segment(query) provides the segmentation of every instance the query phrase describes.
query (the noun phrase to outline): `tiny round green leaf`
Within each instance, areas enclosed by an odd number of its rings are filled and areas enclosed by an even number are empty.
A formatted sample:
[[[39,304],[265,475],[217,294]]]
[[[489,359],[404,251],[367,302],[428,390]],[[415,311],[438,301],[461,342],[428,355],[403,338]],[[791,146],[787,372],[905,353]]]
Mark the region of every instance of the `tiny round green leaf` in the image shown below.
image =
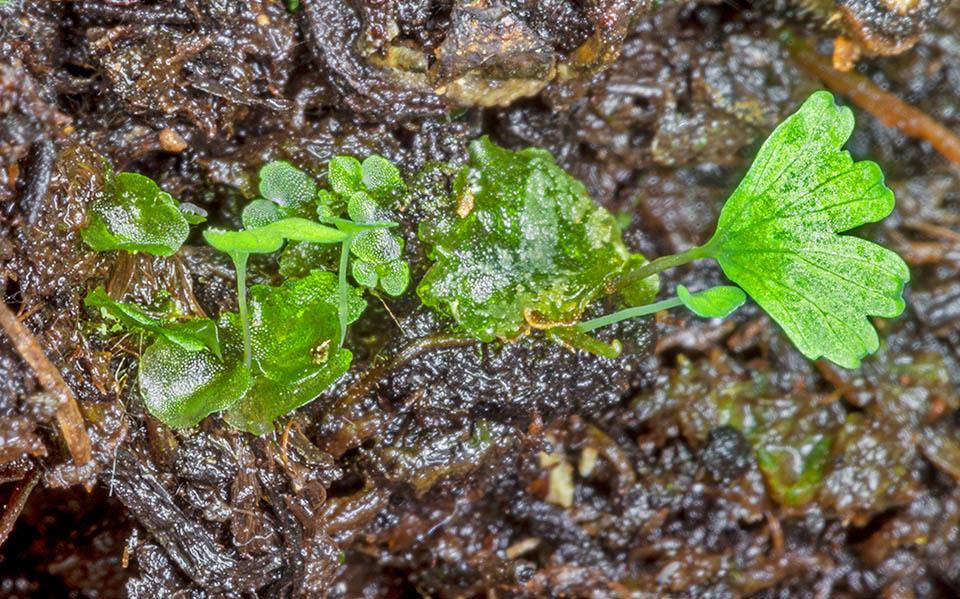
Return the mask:
[[[265,164],[260,170],[259,177],[260,177],[259,190],[262,197],[288,209],[292,209],[312,201],[316,193],[316,183],[312,177],[288,163],[283,161],[276,161]]]
[[[362,183],[365,188],[372,192],[382,193],[403,186],[403,183],[400,172],[394,165],[384,158],[378,155],[370,155],[362,162]]]
[[[682,284],[677,286],[677,295],[684,305],[698,316],[705,318],[724,318],[743,305],[746,300],[746,295],[740,288],[733,286],[715,286],[702,291],[691,294]]]
[[[377,286],[378,278],[377,270],[374,264],[364,260],[355,260],[352,265],[352,274],[354,279],[359,285],[370,288],[374,288]]]
[[[350,197],[348,204],[348,213],[351,219],[357,223],[368,223],[377,221],[377,203],[373,200],[364,192],[354,192]]]
[[[410,278],[409,273],[409,266],[406,261],[398,259],[377,266],[377,271],[379,275],[379,282],[382,289],[388,294],[392,296],[399,296],[405,291],[409,283]]]
[[[402,254],[403,240],[386,229],[373,229],[359,232],[351,245],[351,252],[359,259],[368,261],[376,265],[398,259]]]
[[[281,211],[276,204],[267,200],[257,199],[250,202],[244,209],[241,216],[242,224],[245,229],[256,229],[273,223],[281,219],[283,215]]]
[[[331,188],[337,193],[343,195],[347,195],[360,190],[363,173],[362,168],[358,160],[350,156],[337,156],[332,159],[328,166],[328,177]]]

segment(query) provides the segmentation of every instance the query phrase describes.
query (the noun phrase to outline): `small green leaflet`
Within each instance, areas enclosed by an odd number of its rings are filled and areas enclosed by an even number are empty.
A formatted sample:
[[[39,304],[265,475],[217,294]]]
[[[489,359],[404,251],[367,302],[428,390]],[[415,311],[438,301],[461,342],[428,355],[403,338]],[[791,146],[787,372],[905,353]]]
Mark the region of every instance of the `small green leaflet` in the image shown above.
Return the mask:
[[[355,280],[360,285],[374,289],[379,285],[389,295],[398,296],[404,292],[409,282],[409,265],[402,257],[404,243],[402,238],[385,228],[371,228],[357,232],[350,244],[350,252],[355,258],[352,267],[352,273]],[[355,192],[348,203],[348,213],[355,224],[371,226],[383,222],[391,216],[386,213],[364,192]],[[371,158],[363,162],[365,170]],[[385,164],[396,170],[389,162]]]
[[[341,195],[349,197],[352,193],[365,190],[377,194],[385,193],[404,186],[399,170],[389,161],[378,155],[370,155],[361,163],[355,158],[348,156],[335,156],[328,165],[328,180],[334,192]]]
[[[840,149],[851,134],[855,122],[850,108],[836,106],[830,93],[822,91],[812,94],[795,114],[778,126],[763,145],[752,167],[721,211],[716,232],[707,244],[690,252],[693,257],[715,257],[727,277],[744,289],[784,330],[800,351],[811,360],[822,356],[848,369],[858,366],[860,358],[878,349],[878,336],[867,316],[897,317],[904,309],[902,290],[911,274],[899,255],[866,239],[836,234],[887,217],[894,207],[893,193],[885,185],[879,166],[869,161],[853,162],[848,152]]]
[[[303,218],[291,217],[278,220],[258,228],[233,231],[210,229],[204,231],[203,236],[210,245],[222,252],[269,253],[280,249],[285,240],[325,243],[335,243],[347,239],[347,234],[337,230]]]
[[[313,201],[316,193],[316,183],[312,177],[288,163],[283,161],[274,161],[264,165],[259,172],[259,192],[263,198],[291,210],[304,205]]]
[[[403,187],[404,185],[400,172],[396,166],[384,158],[378,155],[370,155],[363,162],[361,166],[362,174],[362,178],[361,182],[366,189],[373,193],[384,193],[394,189]]]
[[[328,180],[334,192],[341,195],[348,196],[354,192],[361,190],[361,181],[363,177],[363,171],[360,163],[357,159],[350,156],[336,156],[330,162],[328,166]]]
[[[260,228],[273,223],[283,218],[283,211],[276,204],[270,201],[262,199],[255,199],[248,204],[244,209],[241,215],[241,221],[244,229],[253,229]]]
[[[215,323],[208,318],[200,318],[179,322],[163,322],[136,305],[114,301],[108,295],[104,288],[100,286],[89,292],[83,301],[86,306],[100,308],[105,315],[117,321],[127,330],[141,330],[167,340],[188,352],[194,352],[209,349],[218,359],[222,359],[221,350]]]
[[[698,316],[705,318],[724,318],[743,305],[746,300],[746,295],[740,288],[733,286],[717,286],[692,294],[682,285],[678,285],[677,290],[678,297],[683,304]]]

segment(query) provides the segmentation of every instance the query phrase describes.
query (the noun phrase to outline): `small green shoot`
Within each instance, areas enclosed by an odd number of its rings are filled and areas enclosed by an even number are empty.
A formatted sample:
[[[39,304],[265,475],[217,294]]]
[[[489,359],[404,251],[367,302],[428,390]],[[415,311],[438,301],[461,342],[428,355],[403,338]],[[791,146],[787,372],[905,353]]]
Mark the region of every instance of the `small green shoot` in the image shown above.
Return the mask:
[[[374,227],[357,232],[350,245],[350,252],[356,259],[353,263],[352,274],[358,284],[373,289],[379,285],[388,295],[397,296],[404,292],[409,282],[409,268],[407,262],[402,259],[403,239],[384,228],[395,225],[387,220],[391,216],[383,212],[366,193],[360,191],[352,194],[348,203],[348,212],[353,222]],[[365,174],[364,179],[366,185],[368,178]]]
[[[243,331],[244,363],[248,369],[251,364],[251,347],[247,314],[246,287],[246,264],[249,255],[253,253],[271,253],[280,249],[285,240],[307,241],[319,243],[335,243],[348,239],[349,235],[338,230],[302,218],[292,217],[275,221],[259,228],[230,231],[207,229],[203,234],[207,242],[213,247],[228,254],[234,263],[237,279],[239,313]]]
[[[335,193],[345,197],[343,201],[329,191],[319,190],[310,176],[286,162],[271,162],[261,167],[259,190],[263,199],[256,199],[246,206],[241,218],[244,227],[241,231],[206,230],[203,235],[211,246],[230,255],[237,273],[238,303],[244,343],[245,364],[250,367],[251,356],[245,286],[247,256],[253,253],[271,253],[280,249],[286,241],[326,244],[340,243],[338,320],[340,325],[339,348],[344,342],[348,320],[347,275],[350,254],[355,254],[354,277],[361,285],[373,287],[379,284],[390,295],[400,295],[409,282],[409,267],[401,257],[403,240],[385,230],[396,225],[374,199],[404,186],[398,169],[380,156],[370,156],[361,163],[353,157],[337,156],[328,164],[328,178]],[[317,213],[323,224],[297,216],[316,199],[318,203]],[[337,204],[345,204],[352,221],[335,216]]]
[[[352,275],[359,285],[373,289],[378,286],[391,296],[398,296],[404,292],[409,283],[409,265],[402,257],[403,239],[387,230],[398,225],[381,205],[382,201],[392,193],[404,186],[399,170],[391,163],[378,155],[371,155],[361,163],[353,157],[337,156],[328,164],[328,177],[333,193],[322,190],[318,194],[317,214],[321,221],[335,226],[350,235],[342,244],[339,266],[340,286],[345,287],[350,254],[354,256]],[[345,205],[350,220],[333,216]],[[341,318],[342,327],[340,343],[342,346],[346,328]]]
[[[676,255],[662,257],[621,277],[621,286],[699,258],[715,258],[727,276],[744,289],[784,330],[800,351],[811,360],[822,356],[845,368],[856,368],[861,358],[879,348],[878,336],[867,316],[895,317],[904,310],[903,289],[910,276],[906,263],[893,251],[861,238],[837,234],[886,217],[894,208],[894,198],[877,164],[869,161],[853,162],[848,152],[840,150],[855,126],[851,109],[834,105],[832,94],[822,90],[811,95],[796,113],[779,125],[762,146],[756,160],[722,210],[715,234],[707,243]]]
[[[101,287],[88,294],[86,305],[99,308],[126,329],[143,331],[155,339],[140,358],[140,390],[149,411],[171,426],[190,427],[213,411],[224,411],[224,418],[235,427],[259,434],[269,431],[275,418],[315,398],[346,371],[353,358],[350,351],[342,347],[347,326],[358,318],[366,306],[360,291],[347,282],[350,256],[354,256],[355,279],[371,288],[379,284],[388,294],[399,295],[408,285],[409,268],[402,258],[403,240],[386,230],[397,225],[380,205],[403,185],[398,169],[384,159],[374,155],[361,162],[349,157],[336,157],[329,166],[334,192],[319,190],[311,177],[285,162],[271,162],[260,169],[260,198],[248,203],[241,216],[244,229],[237,231],[209,229],[202,234],[211,246],[230,255],[236,270],[238,293],[238,314],[226,313],[216,322],[204,318],[183,322],[155,316],[143,307],[112,301]],[[128,173],[108,178],[107,200],[120,198],[143,212],[143,219],[180,223],[177,239],[160,248],[116,243],[117,231],[93,226],[84,237],[97,249],[132,249],[174,252],[186,237],[189,223],[204,222],[206,212],[189,204],[179,205],[147,178]],[[340,244],[339,274],[314,270],[304,278],[287,280],[279,287],[254,286],[246,291],[246,267],[249,255],[277,252],[288,242],[304,244]],[[92,212],[107,219],[119,212],[97,204]],[[323,222],[304,218],[315,211]],[[346,212],[352,220],[337,215]]]

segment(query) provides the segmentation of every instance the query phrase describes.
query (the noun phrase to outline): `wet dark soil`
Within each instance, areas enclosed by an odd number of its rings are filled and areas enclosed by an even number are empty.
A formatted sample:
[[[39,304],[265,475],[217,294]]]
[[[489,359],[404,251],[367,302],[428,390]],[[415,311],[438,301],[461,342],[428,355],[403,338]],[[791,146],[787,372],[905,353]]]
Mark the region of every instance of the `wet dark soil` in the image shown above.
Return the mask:
[[[508,147],[543,146],[601,202],[629,222],[624,237],[633,250],[655,257],[702,243],[764,136],[820,84],[795,63],[777,36],[786,28],[828,56],[839,33],[863,45],[857,72],[960,133],[960,3],[815,0],[702,3],[604,1],[304,0],[293,10],[282,0],[0,0],[0,282],[6,306],[17,313],[78,400],[93,450],[92,462],[76,465],[58,427],[58,401],[0,331],[0,495],[11,498],[40,476],[0,551],[0,597],[588,597],[945,599],[960,596],[960,172],[924,141],[907,137],[859,109],[850,151],[880,163],[899,202],[891,218],[859,233],[898,250],[912,267],[907,311],[895,321],[877,322],[884,347],[854,372],[805,360],[760,310],[749,304],[726,322],[662,315],[614,331],[629,342],[625,358],[611,360],[568,350],[533,335],[513,344],[480,344],[443,332],[449,324],[408,297],[373,306],[350,333],[357,360],[344,379],[261,438],[236,432],[214,415],[192,430],[171,430],[145,412],[135,385],[140,339],[102,336],[81,304],[86,291],[101,284],[130,301],[148,302],[166,292],[188,311],[212,315],[235,307],[230,264],[195,236],[171,259],[96,254],[78,236],[105,156],[119,169],[144,173],[182,201],[204,206],[219,225],[237,226],[239,206],[254,195],[258,167],[281,158],[319,176],[333,155],[379,153],[395,162],[425,198],[448,190],[450,168],[466,160],[466,143],[484,133]],[[664,275],[662,288],[720,282],[720,271],[701,268]],[[277,263],[261,260],[250,275],[255,282],[279,282]],[[423,256],[412,225],[403,229],[411,255]]]

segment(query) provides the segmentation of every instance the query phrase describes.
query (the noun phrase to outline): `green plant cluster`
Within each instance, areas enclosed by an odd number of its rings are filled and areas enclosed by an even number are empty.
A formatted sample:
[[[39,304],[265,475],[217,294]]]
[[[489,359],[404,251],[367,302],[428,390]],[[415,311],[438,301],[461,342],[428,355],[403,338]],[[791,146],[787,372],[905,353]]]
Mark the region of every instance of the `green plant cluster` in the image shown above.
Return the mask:
[[[346,282],[349,261],[371,263],[376,269],[386,262],[404,264],[393,268],[407,275],[390,279],[388,293],[401,294],[408,284],[409,270],[400,256],[403,244],[385,229],[396,225],[375,202],[404,187],[397,168],[379,156],[368,158],[362,165],[353,158],[338,157],[331,163],[328,178],[334,182],[334,191],[318,190],[313,178],[285,162],[269,162],[260,171],[259,197],[249,203],[241,214],[243,229],[233,231],[210,228],[202,233],[209,244],[231,256],[237,271],[239,312],[222,314],[217,320],[198,318],[184,321],[158,316],[140,306],[113,301],[101,287],[89,292],[85,304],[101,309],[103,315],[128,330],[138,330],[155,339],[140,358],[139,390],[149,411],[171,426],[190,427],[212,412],[222,411],[226,420],[235,427],[255,433],[269,432],[274,419],[310,401],[346,371],[353,357],[342,345],[348,323],[354,322],[367,306],[361,289],[375,286],[378,281],[358,280],[359,289]],[[316,270],[277,286],[255,285],[246,290],[246,266],[249,255],[277,252],[288,242],[336,244],[340,247],[339,273]],[[146,199],[126,196],[119,199],[139,209],[142,222],[173,220],[169,196],[152,190]],[[167,230],[144,227],[137,250],[166,256],[177,248],[187,234],[163,245],[158,241]],[[346,163],[357,167],[356,181],[343,182],[339,168]],[[367,213],[349,209],[361,195],[366,204]],[[360,222],[338,216],[342,210],[364,217]],[[127,245],[105,248],[91,243],[94,249],[134,249]],[[84,239],[90,243],[90,229],[85,230]],[[151,201],[160,194],[169,200]],[[380,220],[367,218],[372,211]]]
[[[615,217],[591,200],[582,184],[563,171],[543,149],[509,151],[483,137],[469,144],[470,160],[459,170],[451,197],[435,198],[417,228],[430,262],[416,290],[423,303],[453,318],[458,329],[480,340],[509,342],[538,328],[555,341],[612,359],[620,353],[618,341],[607,344],[587,334],[597,328],[680,305],[708,319],[727,317],[751,296],[782,328],[803,354],[813,360],[821,356],[850,369],[879,346],[869,316],[895,317],[903,310],[902,292],[910,271],[894,252],[866,240],[837,233],[884,218],[893,208],[893,196],[874,162],[855,162],[841,148],[854,127],[851,111],[835,105],[829,92],[816,92],[769,136],[739,187],[723,207],[715,234],[706,244],[650,262],[626,249]],[[326,175],[331,189],[319,189],[314,179],[286,162],[271,162],[260,169],[260,197],[244,207],[241,231],[205,230],[206,242],[231,256],[237,271],[239,313],[223,313],[218,320],[161,318],[139,307],[115,302],[98,288],[86,300],[124,327],[150,334],[155,340],[140,359],[140,390],[149,411],[171,426],[190,426],[217,410],[235,427],[260,434],[272,429],[273,419],[310,401],[346,371],[353,356],[343,345],[348,324],[359,318],[365,307],[363,289],[398,296],[408,287],[411,272],[389,207],[405,187],[398,169],[380,156],[356,159],[342,156],[331,159]],[[170,255],[186,239],[184,213],[157,185],[121,175],[109,178],[83,238],[95,249],[123,249]],[[255,285],[247,292],[245,278],[248,255],[280,251],[287,244],[280,268],[321,247],[340,248],[328,270],[307,270],[276,287]],[[711,257],[737,286],[719,286],[692,292],[679,285],[676,297],[655,302],[660,270]],[[624,309],[584,322],[583,315],[597,299],[616,297]]]

